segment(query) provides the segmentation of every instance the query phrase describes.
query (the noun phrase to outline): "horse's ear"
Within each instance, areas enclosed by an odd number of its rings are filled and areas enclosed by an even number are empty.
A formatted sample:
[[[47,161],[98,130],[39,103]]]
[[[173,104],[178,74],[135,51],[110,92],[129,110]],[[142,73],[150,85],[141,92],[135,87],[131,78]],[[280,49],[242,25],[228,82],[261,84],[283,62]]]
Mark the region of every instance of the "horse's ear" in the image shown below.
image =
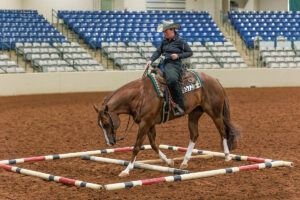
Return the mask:
[[[97,105],[93,105],[94,108],[97,113],[99,113],[99,109],[95,106]]]
[[[104,111],[107,112],[108,112],[108,106],[106,104],[105,107]]]

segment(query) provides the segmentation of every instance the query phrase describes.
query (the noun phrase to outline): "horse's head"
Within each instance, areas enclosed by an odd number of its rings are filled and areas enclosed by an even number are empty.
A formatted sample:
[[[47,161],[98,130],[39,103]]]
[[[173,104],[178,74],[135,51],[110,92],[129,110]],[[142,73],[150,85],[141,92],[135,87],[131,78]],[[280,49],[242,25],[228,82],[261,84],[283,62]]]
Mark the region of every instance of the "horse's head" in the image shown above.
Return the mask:
[[[117,114],[110,112],[109,113],[108,106],[106,105],[101,107],[101,109],[98,109],[94,104],[94,108],[95,110],[98,114],[98,124],[102,130],[105,138],[106,143],[108,146],[112,146],[116,144],[116,131],[120,124],[120,120]]]

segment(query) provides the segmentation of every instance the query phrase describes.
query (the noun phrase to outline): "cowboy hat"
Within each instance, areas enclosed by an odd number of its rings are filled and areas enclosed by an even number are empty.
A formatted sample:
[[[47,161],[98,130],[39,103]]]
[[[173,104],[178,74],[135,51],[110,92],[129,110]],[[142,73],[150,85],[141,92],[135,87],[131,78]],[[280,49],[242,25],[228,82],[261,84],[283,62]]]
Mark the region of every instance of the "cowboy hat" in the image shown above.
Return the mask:
[[[175,23],[172,21],[163,21],[163,23],[158,25],[157,30],[157,32],[164,32],[165,30],[174,28],[175,29],[180,29],[180,25]]]

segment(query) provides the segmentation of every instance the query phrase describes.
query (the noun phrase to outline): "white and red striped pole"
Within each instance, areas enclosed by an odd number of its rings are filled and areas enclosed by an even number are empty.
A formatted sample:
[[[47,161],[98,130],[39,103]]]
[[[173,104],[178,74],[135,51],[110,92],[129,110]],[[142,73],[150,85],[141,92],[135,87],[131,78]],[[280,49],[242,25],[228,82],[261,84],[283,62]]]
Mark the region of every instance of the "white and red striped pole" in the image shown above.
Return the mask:
[[[187,174],[190,172],[187,170],[185,170],[173,168],[161,166],[146,164],[135,162],[134,165],[135,168],[147,169],[150,170],[166,172],[177,174]],[[128,161],[121,160],[108,158],[92,156],[83,156],[82,159],[87,160],[95,161],[100,162],[116,164],[121,165],[128,166],[130,162]]]
[[[107,153],[121,152],[132,151],[133,149],[133,147],[125,147],[123,148],[118,148],[110,149],[98,150],[82,152],[68,153],[63,154],[59,154],[43,156],[34,157],[22,158],[8,160],[4,160],[0,161],[0,164],[15,164],[29,162],[41,161],[50,160],[62,159],[69,158],[80,157],[86,155],[106,154]],[[141,147],[141,150],[151,149],[151,146],[149,145],[145,145]]]
[[[260,163],[271,162],[276,161],[276,160],[261,158],[245,156],[238,155],[232,154],[229,155],[234,159],[238,161],[250,161]],[[225,158],[225,154],[220,152],[216,152],[203,150],[194,149],[193,148],[192,153],[204,155],[212,155],[216,157],[218,157]],[[186,152],[187,150],[187,148],[180,147],[176,146],[163,145],[159,145],[159,148],[164,149],[172,150],[177,151]]]
[[[98,190],[102,190],[102,185],[91,183],[86,182],[78,180],[68,178],[57,176],[52,175],[40,172],[17,167],[3,164],[0,164],[0,167],[4,169],[9,171],[26,175],[31,176],[38,177],[46,180],[58,182],[79,187],[84,187]]]
[[[213,176],[215,176],[228,173],[232,173],[242,171],[254,170],[258,170],[266,168],[277,167],[284,167],[288,166],[289,167],[293,166],[293,163],[289,162],[279,161],[275,161],[273,162],[256,164],[230,168],[214,170],[199,172],[187,174],[171,176],[157,178],[140,180],[136,181],[127,182],[111,184],[104,185],[105,190],[115,190],[134,187],[137,186],[142,186],[147,185],[158,182],[170,182],[188,180],[203,178]]]

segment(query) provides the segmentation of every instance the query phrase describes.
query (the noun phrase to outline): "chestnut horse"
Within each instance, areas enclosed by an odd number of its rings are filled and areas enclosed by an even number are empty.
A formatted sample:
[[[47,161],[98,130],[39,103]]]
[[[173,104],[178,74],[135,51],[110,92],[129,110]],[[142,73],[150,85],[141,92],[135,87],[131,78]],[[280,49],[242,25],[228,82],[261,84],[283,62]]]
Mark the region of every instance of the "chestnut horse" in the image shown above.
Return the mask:
[[[147,76],[129,83],[125,85],[106,97],[102,104],[101,108],[94,107],[98,115],[98,123],[103,132],[107,145],[112,146],[116,143],[116,131],[120,125],[119,114],[127,114],[133,117],[135,123],[137,123],[139,128],[130,163],[125,170],[118,175],[121,177],[128,176],[130,172],[133,168],[136,157],[141,147],[146,136],[148,137],[152,148],[159,156],[163,160],[170,166],[174,165],[173,160],[167,158],[159,149],[155,142],[156,134],[155,125],[161,123],[161,118],[162,106],[164,102],[163,98],[158,98],[155,88],[151,79]],[[203,83],[203,87],[184,94],[184,99],[186,111],[188,115],[188,124],[190,135],[190,140],[185,157],[180,167],[182,169],[188,167],[187,163],[191,156],[192,151],[198,138],[198,121],[204,112],[208,114],[212,119],[220,134],[221,138],[221,144],[223,145],[226,161],[231,160],[229,150],[236,148],[237,140],[240,135],[239,130],[231,123],[229,106],[227,97],[223,88],[218,80],[204,73],[199,73]],[[169,120],[175,119],[172,111],[170,112]]]

